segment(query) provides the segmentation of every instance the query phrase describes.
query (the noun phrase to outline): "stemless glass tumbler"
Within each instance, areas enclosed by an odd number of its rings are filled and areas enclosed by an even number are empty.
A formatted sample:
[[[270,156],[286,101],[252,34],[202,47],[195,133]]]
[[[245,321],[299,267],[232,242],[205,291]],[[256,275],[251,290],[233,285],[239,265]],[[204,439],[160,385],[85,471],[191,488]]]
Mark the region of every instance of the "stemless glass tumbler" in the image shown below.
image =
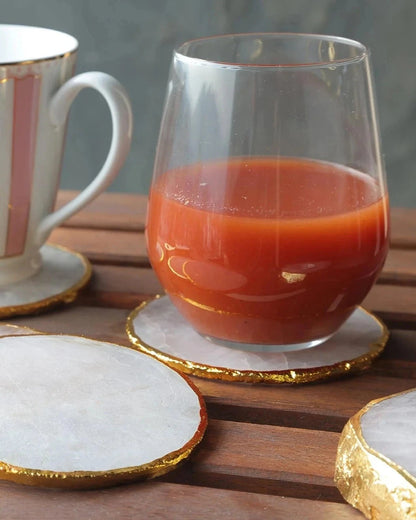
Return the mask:
[[[162,285],[179,311],[198,332],[215,342],[246,350],[295,350],[318,345],[334,334],[366,296],[382,267],[388,250],[388,199],[381,156],[368,50],[358,42],[331,36],[292,34],[244,34],[214,37],[186,42],[174,52],[150,195],[147,230],[148,251],[152,265]]]

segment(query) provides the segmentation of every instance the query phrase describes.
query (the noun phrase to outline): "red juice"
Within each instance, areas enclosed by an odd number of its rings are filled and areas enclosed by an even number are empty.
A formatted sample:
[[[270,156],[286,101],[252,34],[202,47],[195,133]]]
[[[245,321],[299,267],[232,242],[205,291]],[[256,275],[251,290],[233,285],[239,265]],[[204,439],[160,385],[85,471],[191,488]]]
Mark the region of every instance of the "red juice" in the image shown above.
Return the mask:
[[[243,158],[194,164],[163,173],[154,183],[150,195],[147,229],[148,252],[151,263],[161,283],[183,316],[202,334],[233,342],[284,345],[307,342],[326,337],[335,332],[367,294],[383,265],[388,249],[388,202],[377,184],[369,175],[331,163],[300,159],[267,157]]]

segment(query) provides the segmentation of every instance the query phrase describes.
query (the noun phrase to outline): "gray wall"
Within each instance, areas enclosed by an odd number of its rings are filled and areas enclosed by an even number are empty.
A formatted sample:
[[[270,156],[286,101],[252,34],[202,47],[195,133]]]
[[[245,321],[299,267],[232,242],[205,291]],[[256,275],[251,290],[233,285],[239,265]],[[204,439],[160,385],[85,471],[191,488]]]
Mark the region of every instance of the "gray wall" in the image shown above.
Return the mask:
[[[80,48],[77,71],[100,70],[114,75],[124,84],[132,100],[135,119],[135,126],[132,149],[126,164],[110,190],[146,193],[149,187],[171,53],[174,46],[190,38],[222,33],[265,31],[281,31],[326,33],[357,39],[370,47],[372,53],[384,154],[392,205],[416,206],[416,41],[416,0],[140,0],[0,0],[0,22],[45,26],[71,33],[80,41]],[[110,120],[104,102],[94,93],[87,91],[80,94],[72,109],[61,186],[65,188],[80,189],[92,178],[103,161],[110,137]]]

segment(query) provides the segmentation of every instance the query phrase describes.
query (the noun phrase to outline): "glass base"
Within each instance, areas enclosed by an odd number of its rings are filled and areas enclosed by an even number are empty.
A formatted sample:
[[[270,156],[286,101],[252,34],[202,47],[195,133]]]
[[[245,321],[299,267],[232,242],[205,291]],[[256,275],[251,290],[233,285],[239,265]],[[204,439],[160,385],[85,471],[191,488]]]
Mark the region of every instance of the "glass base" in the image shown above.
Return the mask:
[[[331,335],[305,342],[289,344],[279,344],[281,345],[269,344],[241,343],[222,339],[206,335],[203,335],[204,338],[215,344],[231,348],[237,350],[256,352],[288,352],[308,349],[320,345],[329,339],[333,335]]]

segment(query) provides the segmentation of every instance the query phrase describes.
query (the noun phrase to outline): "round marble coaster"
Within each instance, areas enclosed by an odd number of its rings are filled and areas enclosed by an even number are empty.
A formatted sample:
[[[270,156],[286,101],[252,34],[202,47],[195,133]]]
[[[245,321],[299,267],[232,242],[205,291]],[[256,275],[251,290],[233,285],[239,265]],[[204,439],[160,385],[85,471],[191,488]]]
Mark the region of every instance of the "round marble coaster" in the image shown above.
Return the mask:
[[[81,254],[60,246],[48,244],[41,248],[42,262],[42,267],[35,275],[27,279],[1,287],[0,292],[0,318],[38,312],[61,302],[70,303],[75,299],[79,291],[90,279],[92,270],[89,261]]]
[[[305,350],[286,352],[250,352],[228,348],[211,342],[199,335],[180,315],[166,295],[143,304],[134,310],[128,318],[126,330],[130,340],[137,348],[177,369],[186,373],[206,378],[240,382],[289,383],[306,383],[325,379],[368,368],[373,360],[383,351],[389,335],[386,326],[377,318],[362,308],[358,308],[336,334],[324,344]]]
[[[416,389],[411,390],[372,401],[348,421],[341,435],[336,459],[335,482],[341,493],[348,502],[363,512],[367,518],[388,518],[392,520],[416,519]]]
[[[96,488],[161,475],[172,469],[189,455],[202,438],[207,424],[206,410],[201,395],[187,378],[164,364],[134,349],[74,336],[37,334],[31,335],[8,335],[0,338],[0,354],[2,361],[2,376],[0,380],[0,478],[30,485],[72,488]],[[3,329],[3,335],[20,331]]]

